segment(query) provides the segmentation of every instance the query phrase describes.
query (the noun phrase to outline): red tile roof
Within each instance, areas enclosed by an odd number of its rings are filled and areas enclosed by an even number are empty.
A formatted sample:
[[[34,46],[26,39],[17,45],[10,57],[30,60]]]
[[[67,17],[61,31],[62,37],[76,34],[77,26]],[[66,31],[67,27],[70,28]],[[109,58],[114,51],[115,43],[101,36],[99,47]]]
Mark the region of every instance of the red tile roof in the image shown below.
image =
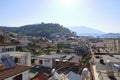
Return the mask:
[[[31,80],[48,80],[48,78],[47,74],[43,73],[44,72],[40,72]]]

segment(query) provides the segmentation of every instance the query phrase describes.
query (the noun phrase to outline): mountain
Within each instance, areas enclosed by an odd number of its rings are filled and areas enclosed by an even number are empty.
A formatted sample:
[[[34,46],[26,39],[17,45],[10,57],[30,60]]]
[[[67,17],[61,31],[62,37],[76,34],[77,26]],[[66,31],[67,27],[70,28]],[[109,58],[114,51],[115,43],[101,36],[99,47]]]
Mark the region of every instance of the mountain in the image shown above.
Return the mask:
[[[25,34],[31,36],[38,36],[45,37],[49,39],[61,38],[75,36],[69,29],[62,26],[62,25],[51,23],[42,23],[40,24],[36,24],[26,25],[18,27],[7,27],[1,26],[0,29],[11,32],[14,32],[20,34]]]
[[[73,27],[69,27],[70,30],[76,32],[77,35],[82,36],[91,36],[96,37],[100,35],[104,34],[106,33],[95,29],[94,29],[83,26],[77,26]]]
[[[120,33],[106,33],[108,34],[104,34],[98,37],[102,38],[120,38]]]

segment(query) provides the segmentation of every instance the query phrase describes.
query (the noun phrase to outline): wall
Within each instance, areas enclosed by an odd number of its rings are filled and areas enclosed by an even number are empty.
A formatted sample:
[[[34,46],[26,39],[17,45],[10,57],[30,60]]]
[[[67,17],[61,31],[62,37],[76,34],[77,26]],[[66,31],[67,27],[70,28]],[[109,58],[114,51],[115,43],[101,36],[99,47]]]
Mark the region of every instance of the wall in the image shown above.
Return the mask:
[[[36,58],[35,63],[36,65],[40,65],[39,62],[39,60],[42,60],[43,62],[42,66],[48,67],[52,68],[54,66],[52,65],[53,63],[52,59],[48,58]]]
[[[104,40],[104,42],[106,46],[109,50],[111,53],[115,53],[120,54],[120,39],[106,39],[108,40]]]
[[[31,66],[31,54],[29,53],[27,54],[26,55],[26,64],[27,66]]]
[[[0,52],[11,52],[9,51],[3,51],[3,47],[5,50],[9,48],[9,49],[12,48],[13,50],[11,51],[16,51],[16,46],[0,46]]]
[[[29,80],[29,78],[28,74],[29,70],[26,71],[18,74],[5,79],[3,80],[13,80],[14,77],[18,75],[22,74],[22,80]]]
[[[25,65],[26,65],[25,56],[21,56],[20,59],[20,64]]]
[[[31,54],[29,53],[27,54],[26,54],[20,57],[20,64],[28,66],[31,66]]]

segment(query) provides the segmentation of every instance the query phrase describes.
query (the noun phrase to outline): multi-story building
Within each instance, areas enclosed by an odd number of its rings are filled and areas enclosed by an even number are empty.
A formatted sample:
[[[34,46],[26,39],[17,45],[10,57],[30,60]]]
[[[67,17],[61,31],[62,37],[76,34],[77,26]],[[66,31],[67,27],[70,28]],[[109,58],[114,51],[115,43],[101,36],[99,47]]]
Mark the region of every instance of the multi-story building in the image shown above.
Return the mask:
[[[0,64],[0,80],[29,80],[29,75],[28,74],[31,67],[23,65],[16,64],[12,59],[10,56],[6,56],[8,57],[0,57],[0,61],[1,59]]]
[[[31,53],[29,52],[19,52],[13,51],[15,52],[9,52],[1,53],[0,56],[6,54],[10,56],[12,56],[16,63],[23,65],[30,66],[31,66]]]
[[[6,37],[2,36],[0,36],[0,53],[5,52],[16,51],[16,46],[19,44],[15,42],[15,43],[9,41]]]
[[[110,39],[104,39],[104,41],[102,41],[106,44],[105,45],[108,49],[110,53],[113,53],[120,54],[120,38],[115,39],[111,38],[112,39],[108,38]]]
[[[69,63],[78,65],[79,64],[79,60],[81,60],[81,57],[76,55],[65,55],[57,54],[54,54],[50,55],[42,55],[34,57],[35,61],[36,66],[37,65],[40,65],[46,67],[52,68],[56,66],[62,66],[62,64],[66,64]]]
[[[16,46],[19,45],[19,41],[12,41],[12,38],[11,38],[5,34],[6,35],[0,34],[0,53],[5,52],[16,51]]]

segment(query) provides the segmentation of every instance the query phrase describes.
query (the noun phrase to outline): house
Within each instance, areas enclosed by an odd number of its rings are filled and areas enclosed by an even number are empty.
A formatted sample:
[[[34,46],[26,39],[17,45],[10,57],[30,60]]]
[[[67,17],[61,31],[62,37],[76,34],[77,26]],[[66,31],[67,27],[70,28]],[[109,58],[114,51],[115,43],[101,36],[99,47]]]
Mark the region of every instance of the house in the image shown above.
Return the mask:
[[[5,52],[16,51],[16,46],[20,44],[19,43],[18,41],[13,41],[11,40],[13,39],[8,36],[6,36],[0,35],[0,52]]]
[[[15,52],[9,52],[1,53],[0,55],[9,54],[7,55],[12,56],[16,63],[18,63],[22,65],[31,66],[31,53],[29,52],[17,52],[13,51]]]
[[[49,48],[54,48],[55,45],[52,43],[53,42],[45,38],[41,37],[33,37],[31,40],[31,44],[30,42],[28,46],[25,47],[30,50],[43,49],[43,50],[46,49],[47,50]]]
[[[21,46],[28,46],[29,41],[29,37],[25,35],[19,35],[15,38],[20,42]]]
[[[4,56],[0,57],[0,80],[29,80],[29,78],[28,73],[31,67],[23,65],[16,64],[12,58],[12,57],[9,56],[5,57],[6,56],[2,57]]]
[[[114,38],[116,39],[112,38],[106,38],[108,39],[104,39],[104,41],[103,41],[105,45],[108,49],[110,53],[119,54],[120,54],[120,38]]]
[[[16,46],[18,45],[7,44],[3,44],[5,45],[0,45],[0,53],[5,52],[17,51],[16,50]]]
[[[36,66],[37,65],[40,65],[45,67],[49,67],[52,68],[56,66],[63,66],[58,64],[63,64],[63,65],[68,63],[75,64],[79,64],[79,59],[80,61],[81,57],[76,55],[68,55],[56,54],[53,54],[49,55],[42,55],[34,57],[35,61]]]
[[[65,40],[67,41],[64,43],[69,44],[70,44],[70,48],[76,48],[78,46],[79,42],[77,38],[71,37]]]

